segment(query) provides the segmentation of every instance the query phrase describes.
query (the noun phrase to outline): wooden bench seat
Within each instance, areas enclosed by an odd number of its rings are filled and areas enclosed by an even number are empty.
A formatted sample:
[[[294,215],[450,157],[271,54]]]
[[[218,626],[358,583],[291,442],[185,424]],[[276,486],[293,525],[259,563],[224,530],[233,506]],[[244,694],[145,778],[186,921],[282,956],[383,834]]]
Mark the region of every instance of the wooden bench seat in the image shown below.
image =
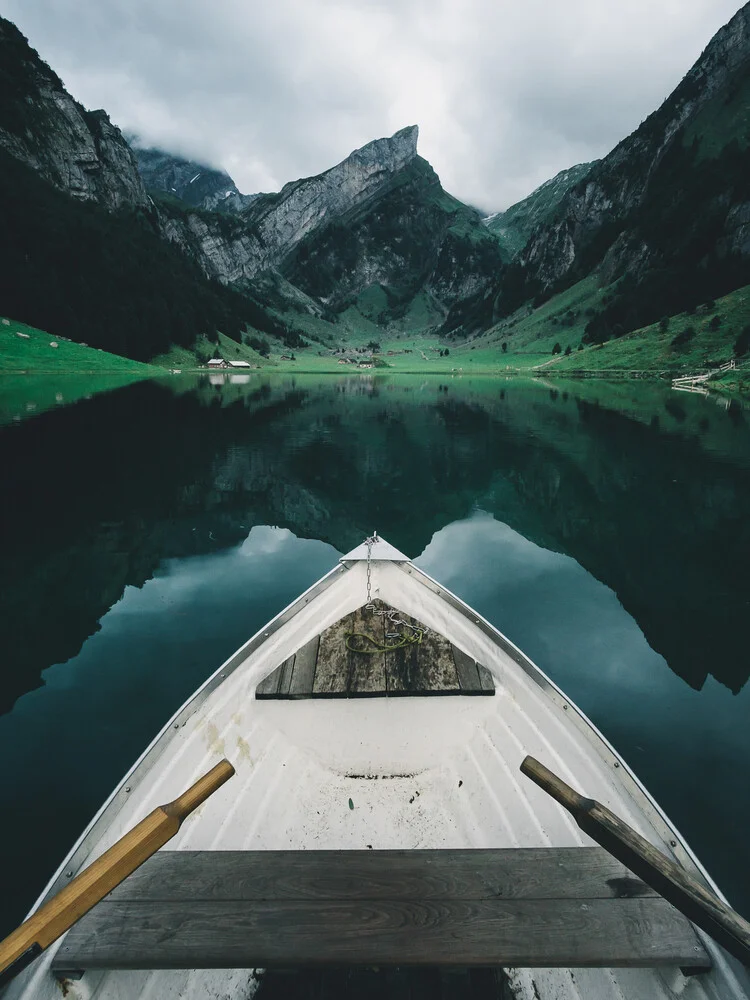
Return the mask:
[[[298,967],[324,966],[605,967],[679,966],[690,970],[710,967],[710,961],[690,922],[601,848],[495,850],[236,852],[158,852],[71,929],[54,958],[53,968],[59,976],[93,968],[122,969]]]

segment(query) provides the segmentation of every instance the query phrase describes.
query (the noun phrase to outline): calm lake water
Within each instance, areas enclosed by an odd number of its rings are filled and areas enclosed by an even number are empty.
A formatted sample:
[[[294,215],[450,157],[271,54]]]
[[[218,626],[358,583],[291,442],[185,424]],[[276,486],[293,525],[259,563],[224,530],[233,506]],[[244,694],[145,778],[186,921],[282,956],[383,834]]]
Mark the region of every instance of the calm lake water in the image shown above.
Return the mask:
[[[0,910],[0,936],[22,917],[81,830],[126,769],[176,708],[232,651],[374,529],[481,612],[527,652],[589,715],[635,769],[734,904],[750,914],[750,684],[750,577],[750,411],[651,384],[556,383],[405,377],[260,377],[231,382],[217,377],[137,384],[0,427],[3,506],[0,572],[0,799],[3,803],[0,850],[6,861]]]

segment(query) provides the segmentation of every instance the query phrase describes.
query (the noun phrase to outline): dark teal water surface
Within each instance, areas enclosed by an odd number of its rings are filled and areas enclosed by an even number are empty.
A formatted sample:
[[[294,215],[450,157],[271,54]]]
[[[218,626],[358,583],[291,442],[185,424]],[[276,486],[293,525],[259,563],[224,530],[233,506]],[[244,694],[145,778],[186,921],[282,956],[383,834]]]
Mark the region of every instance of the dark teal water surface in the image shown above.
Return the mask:
[[[242,382],[181,379],[134,385],[0,429],[3,507],[0,572],[0,800],[3,804],[0,847],[6,862],[0,908],[0,935],[21,918],[92,814],[171,713],[243,641],[375,529],[498,626],[568,692],[622,753],[689,841],[732,902],[750,913],[750,781],[750,694],[749,689],[750,411],[656,385],[410,378],[245,376]]]

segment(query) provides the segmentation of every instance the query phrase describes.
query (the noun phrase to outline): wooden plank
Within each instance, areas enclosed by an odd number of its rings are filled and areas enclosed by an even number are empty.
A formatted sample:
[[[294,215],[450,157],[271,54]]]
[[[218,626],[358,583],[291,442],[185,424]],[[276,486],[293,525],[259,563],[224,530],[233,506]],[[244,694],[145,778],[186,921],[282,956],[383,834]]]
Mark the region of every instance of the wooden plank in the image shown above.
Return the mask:
[[[401,631],[399,626],[390,624],[384,616],[374,614],[362,607],[329,627],[263,680],[256,689],[256,698],[354,697],[361,696],[448,694],[494,694],[494,684],[488,671],[450,643],[446,638],[433,631],[426,632],[420,644],[411,644],[389,651],[383,651],[367,641],[368,636],[382,647],[394,642],[386,637],[388,632]],[[397,617],[406,623],[419,626],[420,622],[396,610]],[[392,610],[381,601],[374,600],[376,610]],[[347,637],[354,644],[360,644],[363,651],[347,648]]]
[[[103,902],[73,928],[53,959],[53,969],[130,968],[244,968],[298,965],[454,966],[599,967],[704,966],[708,959],[689,923],[661,898],[606,900],[428,900],[194,901],[187,907],[184,902]]]
[[[495,684],[492,676],[488,669],[481,664],[477,663],[478,672],[483,693],[488,694],[494,694],[495,690]]]
[[[322,697],[344,697],[350,694],[374,694],[385,692],[385,662],[383,652],[360,653],[347,649],[347,633],[357,633],[372,636],[376,643],[383,644],[384,638],[383,617],[373,615],[361,607],[324,631],[321,635],[312,695]],[[355,638],[355,642],[362,641],[364,646],[371,648],[365,641]]]
[[[693,922],[744,964],[750,967],[750,924],[708,887],[674,861],[664,855],[647,840],[610,810],[595,800],[583,796],[533,757],[527,756],[521,764],[521,771],[571,812],[581,829],[621,861],[632,871],[651,885]]]
[[[289,689],[289,697],[294,698],[311,697],[313,687],[320,637],[317,636],[296,652],[293,674]]]
[[[654,896],[658,895],[601,848],[557,848],[381,851],[160,851],[111,894],[110,900],[253,900],[329,898],[342,900],[365,898],[418,899],[575,898],[580,899]]]
[[[385,675],[385,659],[382,650],[375,653],[361,653],[349,652],[349,676],[347,694],[385,693],[386,688]],[[361,608],[354,613],[351,630],[365,635],[372,636],[376,641],[385,634],[383,617]],[[375,601],[376,607],[381,606],[383,602]],[[357,640],[353,638],[355,645]],[[364,643],[365,647],[370,644]]]
[[[278,693],[278,697],[285,698],[289,696],[289,691],[294,669],[295,654],[285,660],[278,669],[280,675]]]
[[[462,694],[478,694],[482,692],[481,684],[477,667],[475,660],[459,649],[452,645],[452,651]]]
[[[283,698],[288,698],[294,671],[295,655],[293,654],[269,675],[257,686],[255,695],[256,699]]]
[[[0,976],[3,986],[20,973],[33,959],[54,942],[123,880],[176,834],[187,817],[236,773],[233,767],[225,758],[214,766],[174,800],[157,807],[78,874],[0,943]]]
[[[279,682],[281,675],[281,671],[277,668],[268,675],[257,685],[255,695],[256,699],[272,698],[277,697]]]
[[[459,680],[450,642],[438,633],[431,630],[426,632],[420,644],[412,644],[387,652],[385,657],[387,690],[389,694],[460,694]],[[399,611],[397,616],[408,624],[418,626],[422,623]]]

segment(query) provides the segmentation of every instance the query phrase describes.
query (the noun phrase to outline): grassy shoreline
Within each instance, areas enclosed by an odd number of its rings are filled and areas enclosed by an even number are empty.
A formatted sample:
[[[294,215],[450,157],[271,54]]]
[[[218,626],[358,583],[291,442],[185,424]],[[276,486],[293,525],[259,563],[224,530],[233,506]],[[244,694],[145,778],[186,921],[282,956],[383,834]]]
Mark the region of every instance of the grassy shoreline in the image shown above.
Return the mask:
[[[0,319],[0,376],[100,376],[150,378],[179,373],[194,375],[239,374],[244,370],[223,369],[209,370],[205,361],[216,353],[228,360],[244,360],[251,365],[244,374],[367,375],[438,375],[447,379],[464,376],[519,377],[666,381],[679,375],[698,373],[732,358],[733,331],[750,318],[750,286],[735,291],[688,316],[673,317],[664,329],[657,324],[600,345],[582,345],[567,353],[552,353],[553,340],[564,333],[551,322],[573,303],[578,308],[600,294],[590,278],[535,310],[532,314],[466,341],[446,345],[430,332],[381,331],[375,353],[371,327],[348,328],[345,342],[336,347],[313,342],[297,350],[293,360],[281,357],[290,351],[282,344],[270,343],[270,356],[260,355],[250,347],[218,334],[218,343],[202,338],[191,351],[178,347],[146,364],[60,338],[9,319]],[[708,391],[750,393],[750,359],[735,371],[718,373],[703,385]],[[688,323],[693,331],[686,342],[675,346],[675,335]],[[374,356],[374,367],[360,366]],[[576,313],[576,324],[584,318]]]

